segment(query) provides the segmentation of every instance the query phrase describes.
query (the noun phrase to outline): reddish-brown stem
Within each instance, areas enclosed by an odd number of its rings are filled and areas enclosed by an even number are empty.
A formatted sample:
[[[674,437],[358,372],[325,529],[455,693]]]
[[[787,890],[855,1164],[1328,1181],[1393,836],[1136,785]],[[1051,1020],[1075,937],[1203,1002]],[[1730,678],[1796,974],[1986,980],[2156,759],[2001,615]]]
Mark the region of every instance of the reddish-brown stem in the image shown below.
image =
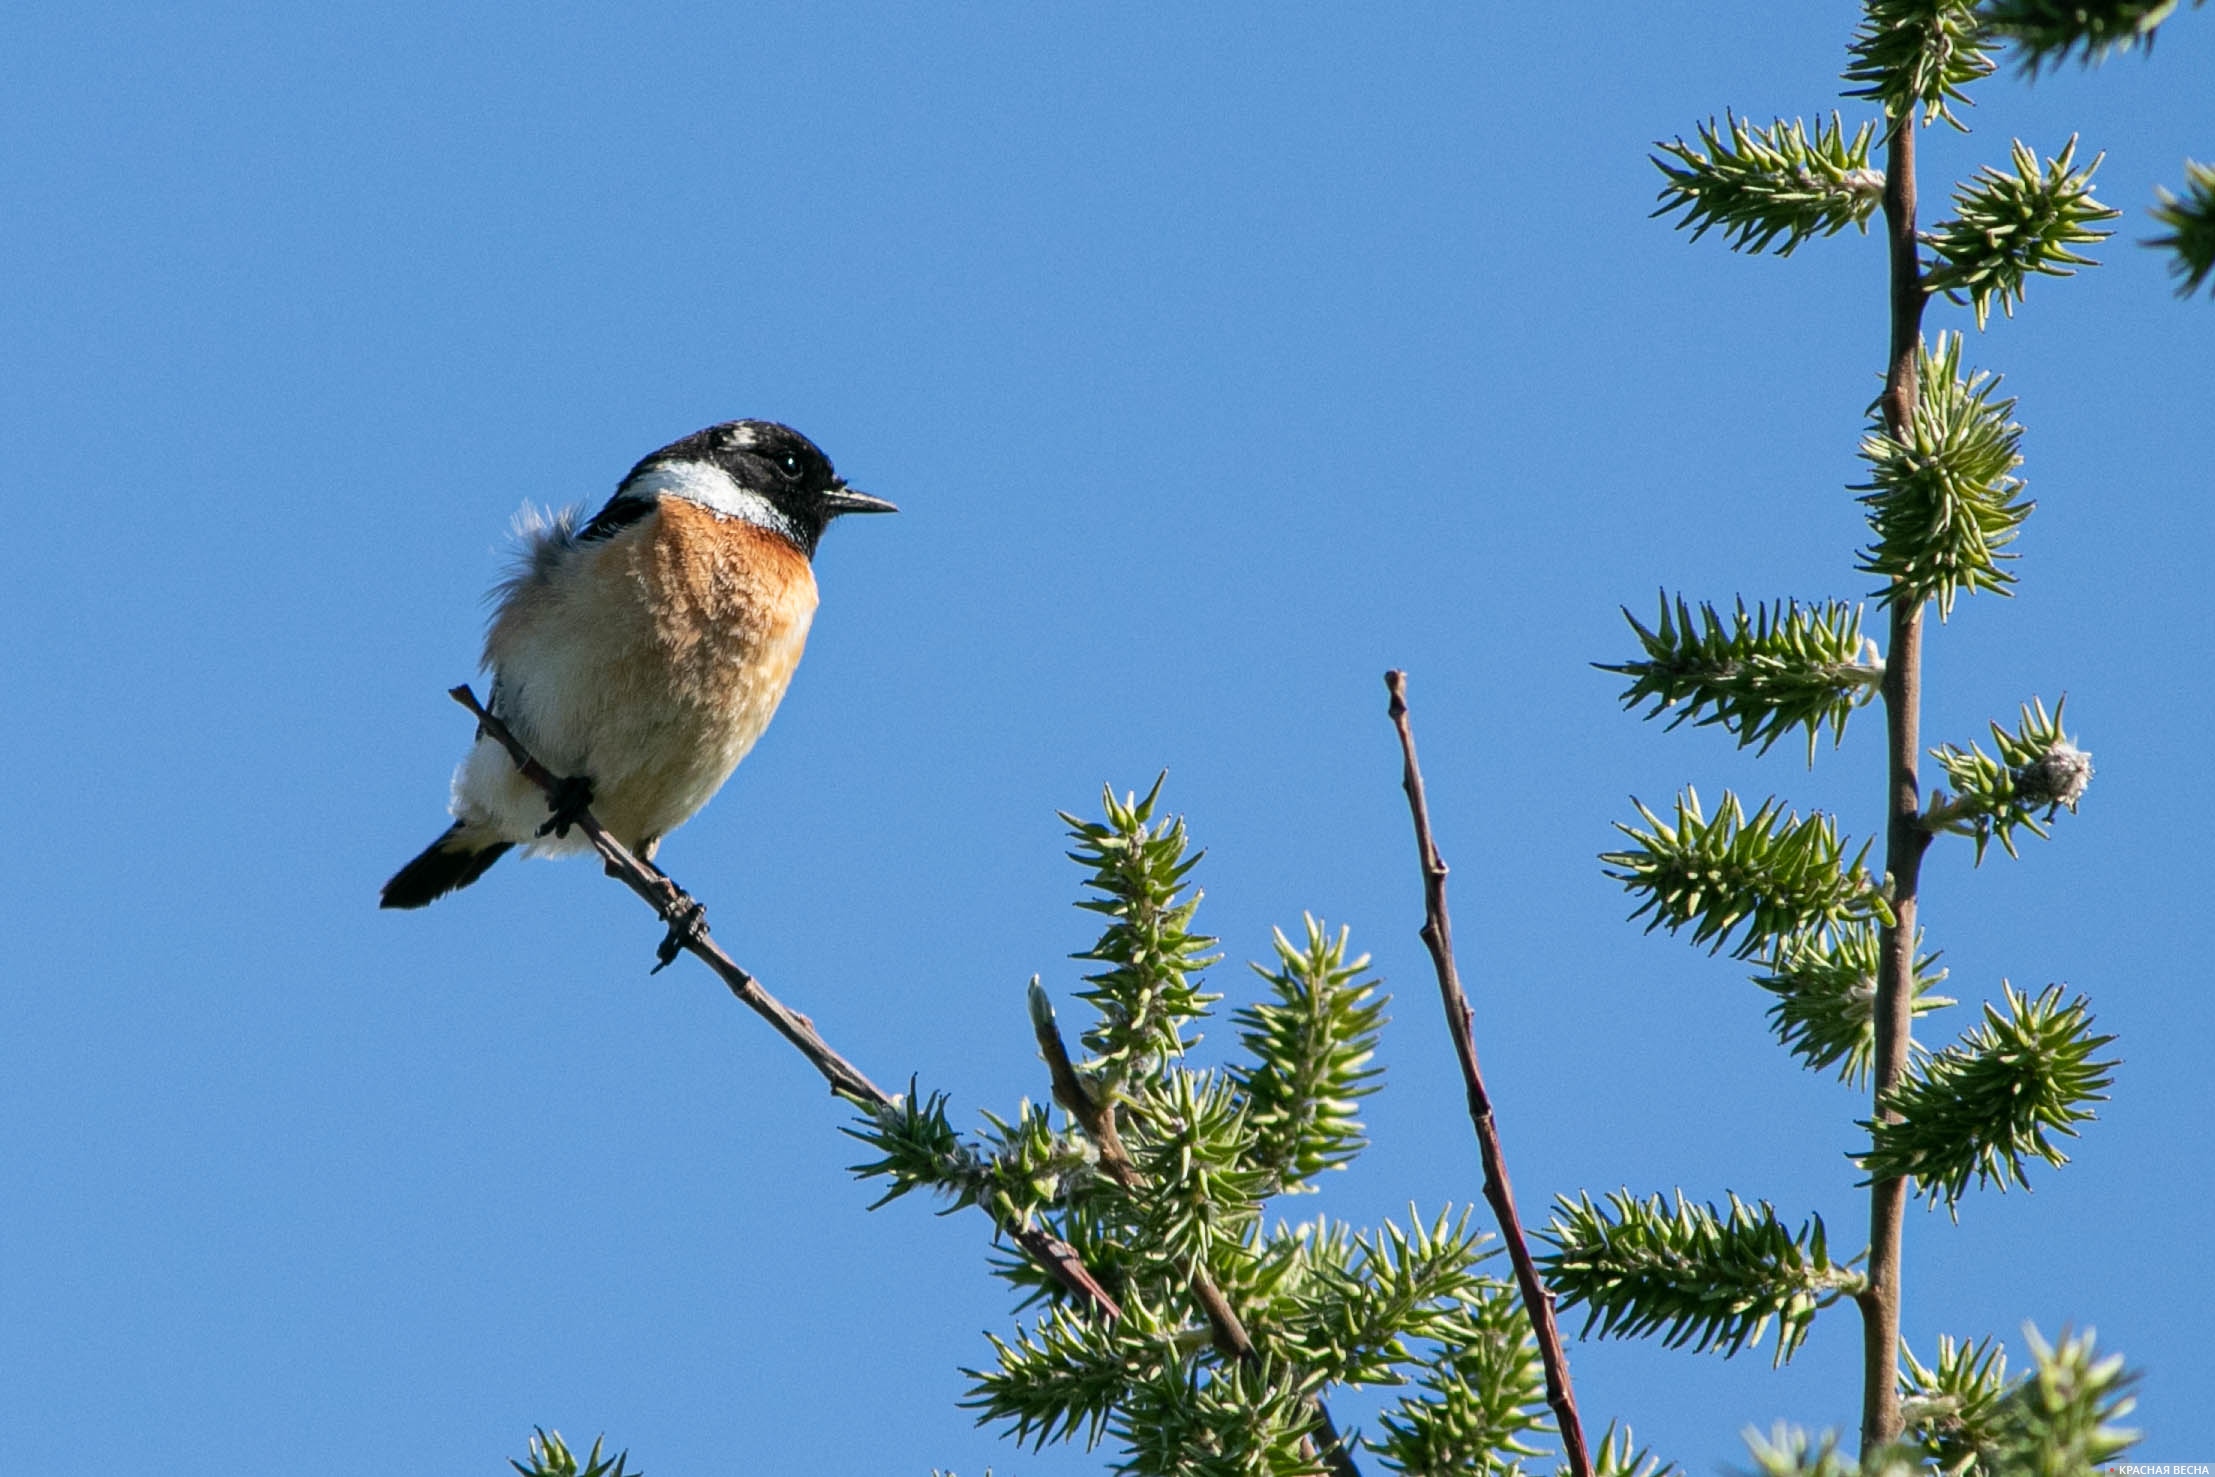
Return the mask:
[[[1913,959],[1921,860],[1932,836],[1920,820],[1919,755],[1920,652],[1923,630],[1923,601],[1901,597],[1889,604],[1890,632],[1882,690],[1887,715],[1888,759],[1886,862],[1894,921],[1883,935],[1874,1019],[1874,1098],[1879,1116],[1896,1119],[1880,1106],[1906,1069],[1911,1037]],[[1894,121],[1889,135],[1884,206],[1890,270],[1890,329],[1886,383],[1881,403],[1887,432],[1908,443],[1919,392],[1920,325],[1927,294],[1921,279],[1916,231],[1915,118],[1912,107]],[[1901,1329],[1903,1227],[1909,1184],[1900,1177],[1872,1184],[1867,1286],[1857,1299],[1864,1318],[1864,1395],[1861,1441],[1864,1454],[1898,1439],[1903,1425],[1896,1368]]]
[[[1396,729],[1403,756],[1403,782],[1413,819],[1425,890],[1425,922],[1420,934],[1434,963],[1445,1013],[1464,1080],[1470,1117],[1477,1137],[1484,1174],[1483,1193],[1497,1219],[1538,1345],[1548,1395],[1573,1477],[1591,1477],[1592,1467],[1573,1393],[1566,1355],[1555,1318],[1553,1297],[1538,1274],[1516,1208],[1492,1105],[1484,1084],[1473,1039],[1473,1013],[1461,985],[1453,951],[1446,893],[1448,869],[1433,839],[1425,793],[1408,716],[1405,672],[1394,670],[1384,674],[1390,697],[1388,713]]]
[[[672,929],[672,942],[705,962],[738,1000],[763,1017],[814,1066],[838,1095],[879,1113],[897,1109],[898,1103],[825,1042],[807,1017],[784,1006],[711,940],[704,917],[668,877],[642,863],[586,810],[573,821],[603,858],[608,872],[649,903]],[[1120,1317],[1119,1306],[1085,1267],[1072,1246],[1034,1228],[1002,1224],[1001,1229],[1078,1299],[1110,1317]],[[559,782],[465,684],[449,690],[449,696],[476,716],[481,732],[503,745],[524,777],[552,797]]]

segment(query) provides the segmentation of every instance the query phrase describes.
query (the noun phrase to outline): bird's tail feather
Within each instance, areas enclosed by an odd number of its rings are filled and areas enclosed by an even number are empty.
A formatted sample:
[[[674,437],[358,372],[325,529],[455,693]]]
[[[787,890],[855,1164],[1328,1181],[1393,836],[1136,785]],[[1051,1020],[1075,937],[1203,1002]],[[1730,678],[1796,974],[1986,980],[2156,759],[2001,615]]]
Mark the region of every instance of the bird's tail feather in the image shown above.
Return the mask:
[[[419,908],[452,891],[468,886],[494,864],[514,844],[505,840],[482,841],[467,833],[464,822],[459,821],[391,878],[383,887],[379,906],[390,909]]]

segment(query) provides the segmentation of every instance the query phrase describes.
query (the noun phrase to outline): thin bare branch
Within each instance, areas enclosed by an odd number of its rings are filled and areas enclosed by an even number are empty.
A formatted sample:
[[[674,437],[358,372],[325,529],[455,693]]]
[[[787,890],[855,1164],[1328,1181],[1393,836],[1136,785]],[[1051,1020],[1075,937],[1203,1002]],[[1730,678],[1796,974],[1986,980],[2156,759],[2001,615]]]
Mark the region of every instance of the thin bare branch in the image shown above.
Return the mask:
[[[1124,1190],[1135,1189],[1140,1176],[1122,1143],[1116,1127],[1115,1104],[1096,1099],[1077,1074],[1055,1018],[1049,997],[1034,975],[1030,988],[1029,1007],[1036,1042],[1049,1069],[1053,1099],[1073,1116],[1099,1151],[1100,1165]]]
[[[1449,1028],[1465,1082],[1469,1112],[1478,1142],[1484,1173],[1483,1192],[1498,1221],[1539,1349],[1549,1405],[1553,1410],[1573,1477],[1591,1477],[1593,1470],[1572,1389],[1566,1355],[1555,1318],[1553,1296],[1539,1276],[1516,1209],[1493,1110],[1482,1076],[1473,1039],[1473,1013],[1460,983],[1453,952],[1446,892],[1448,869],[1434,841],[1406,703],[1406,673],[1395,669],[1384,674],[1390,697],[1388,708],[1404,756],[1403,786],[1408,797],[1424,880],[1425,922],[1420,934],[1432,957]]]
[[[663,873],[643,862],[616,840],[587,809],[573,820],[603,858],[608,873],[650,904],[670,930],[660,952],[664,964],[679,950],[691,953],[708,966],[739,1001],[764,1018],[820,1072],[835,1094],[878,1113],[896,1109],[896,1101],[822,1039],[809,1018],[784,1006],[711,939],[702,907]],[[1112,1318],[1120,1316],[1121,1308],[1086,1268],[1072,1246],[1037,1229],[1001,1223],[998,1228],[1081,1301]],[[465,684],[449,690],[450,697],[477,717],[480,732],[503,745],[524,777],[552,797],[560,783]]]

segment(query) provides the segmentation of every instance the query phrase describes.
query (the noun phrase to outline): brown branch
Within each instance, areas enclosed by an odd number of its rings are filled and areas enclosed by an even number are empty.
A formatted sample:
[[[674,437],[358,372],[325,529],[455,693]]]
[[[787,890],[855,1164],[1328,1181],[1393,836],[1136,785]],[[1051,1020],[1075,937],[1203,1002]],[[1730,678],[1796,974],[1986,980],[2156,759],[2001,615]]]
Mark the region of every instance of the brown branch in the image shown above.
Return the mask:
[[[1409,801],[1424,880],[1425,922],[1420,934],[1433,960],[1447,1020],[1466,1088],[1468,1106],[1484,1170],[1483,1192],[1498,1221],[1538,1345],[1547,1393],[1573,1477],[1590,1477],[1593,1471],[1574,1397],[1565,1352],[1555,1317],[1553,1296],[1539,1277],[1516,1209],[1492,1105],[1482,1077],[1473,1038],[1473,1012],[1460,983],[1454,957],[1446,895],[1448,869],[1434,841],[1406,703],[1406,673],[1394,669],[1384,675],[1390,698],[1388,713],[1396,729],[1403,757],[1403,786]]]
[[[664,874],[639,860],[586,809],[572,820],[604,859],[607,872],[649,903],[671,931],[664,947],[664,963],[678,948],[702,960],[738,1000],[764,1018],[814,1066],[837,1095],[880,1114],[898,1109],[898,1103],[822,1039],[808,1017],[785,1007],[711,939],[702,908]],[[999,1228],[1081,1301],[1112,1318],[1120,1316],[1121,1308],[1084,1266],[1074,1247],[1036,1228],[1003,1224]],[[500,719],[483,707],[467,683],[449,690],[450,697],[477,717],[481,733],[502,744],[523,776],[552,797],[561,782],[534,757]]]
[[[1057,1024],[1049,998],[1035,976],[1031,983],[1028,1003],[1036,1042],[1049,1069],[1053,1099],[1072,1115],[1099,1152],[1101,1166],[1125,1190],[1136,1190],[1141,1178],[1120,1139],[1113,1102],[1099,1103],[1077,1074]]]
[[[1923,601],[1894,600],[1890,605],[1890,632],[1881,691],[1887,714],[1888,764],[1886,868],[1892,888],[1893,925],[1884,931],[1874,1014],[1873,1094],[1878,1117],[1897,1119],[1880,1106],[1906,1069],[1911,1040],[1913,959],[1921,860],[1932,838],[1920,815],[1919,758],[1920,655],[1923,629]],[[1888,434],[1909,445],[1919,394],[1920,325],[1928,294],[1922,283],[1916,235],[1915,118],[1912,106],[1893,122],[1888,142],[1884,208],[1889,260],[1889,334],[1886,384],[1881,403]],[[1867,1288],[1856,1299],[1864,1315],[1862,1451],[1867,1454],[1899,1438],[1903,1426],[1897,1372],[1901,1329],[1904,1216],[1909,1186],[1903,1177],[1872,1184]]]

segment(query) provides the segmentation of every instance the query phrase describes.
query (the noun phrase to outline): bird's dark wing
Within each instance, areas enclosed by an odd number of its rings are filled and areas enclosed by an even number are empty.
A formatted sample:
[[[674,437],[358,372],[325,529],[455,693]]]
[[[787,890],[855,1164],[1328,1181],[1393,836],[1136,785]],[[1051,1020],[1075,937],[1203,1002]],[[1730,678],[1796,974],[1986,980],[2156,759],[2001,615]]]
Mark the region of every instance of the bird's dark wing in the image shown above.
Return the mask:
[[[654,512],[658,504],[658,496],[641,496],[619,491],[573,538],[579,544],[605,540]]]

